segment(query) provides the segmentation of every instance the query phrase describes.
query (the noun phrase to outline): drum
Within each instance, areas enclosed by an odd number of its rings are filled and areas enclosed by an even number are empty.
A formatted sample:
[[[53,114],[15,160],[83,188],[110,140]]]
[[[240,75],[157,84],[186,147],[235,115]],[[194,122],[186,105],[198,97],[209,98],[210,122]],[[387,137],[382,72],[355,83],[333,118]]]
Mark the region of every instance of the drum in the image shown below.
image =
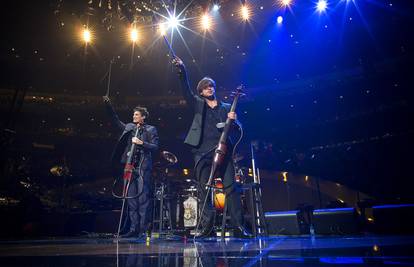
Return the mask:
[[[213,195],[214,199],[214,206],[217,210],[222,211],[224,210],[225,200],[225,195],[223,191],[224,185],[223,187],[222,179],[220,178],[215,178],[214,185],[215,188],[214,191]]]
[[[197,199],[193,196],[189,196],[183,203],[184,211],[183,215],[184,219],[183,218],[184,223],[184,227],[196,227],[198,214],[197,210],[198,208],[198,203]]]

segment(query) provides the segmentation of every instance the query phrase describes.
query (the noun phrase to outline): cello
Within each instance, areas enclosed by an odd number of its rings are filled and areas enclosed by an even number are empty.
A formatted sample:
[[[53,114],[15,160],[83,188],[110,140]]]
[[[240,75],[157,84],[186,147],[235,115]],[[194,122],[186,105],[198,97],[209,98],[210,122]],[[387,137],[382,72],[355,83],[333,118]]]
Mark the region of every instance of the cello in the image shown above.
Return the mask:
[[[217,146],[214,153],[211,169],[208,181],[207,182],[207,187],[210,187],[218,167],[222,164],[226,155],[228,151],[227,140],[231,127],[232,124],[234,120],[229,118],[227,118],[225,123]],[[244,94],[242,91],[243,86],[241,85],[236,88],[236,91],[232,94],[234,94],[234,99],[229,112],[234,112],[236,109],[239,97]]]
[[[200,214],[203,214],[209,193],[209,190],[211,190],[211,195],[212,207],[216,206],[220,210],[224,209],[224,202],[225,200],[223,191],[224,187],[222,183],[218,181],[213,184],[214,179],[216,172],[218,168],[223,162],[228,152],[228,148],[227,141],[232,124],[234,121],[233,119],[227,118],[224,124],[223,128],[218,144],[215,149],[214,152],[211,168],[208,180],[206,186],[207,191]],[[243,87],[242,85],[238,86],[233,94],[234,98],[229,112],[234,112],[236,109],[238,101],[240,96],[244,95],[243,90],[242,92]],[[198,231],[201,220],[198,220],[196,228],[196,232]],[[236,144],[233,151],[234,151],[240,139]],[[215,205],[217,201],[217,206]]]
[[[127,159],[124,167],[122,179],[115,179],[113,187],[112,194],[114,197],[122,199],[122,204],[117,233],[117,238],[119,238],[120,228],[121,230],[122,221],[125,205],[126,199],[135,198],[140,194],[139,192],[134,196],[128,196],[129,187],[132,179],[135,168],[133,161],[135,154],[136,143],[132,143],[131,147],[127,155]],[[115,191],[117,186],[116,185],[122,180],[122,195],[117,195]],[[137,125],[135,133],[134,132],[134,137],[138,137],[138,136],[142,128]],[[140,162],[138,168],[139,169],[142,162],[142,156]]]

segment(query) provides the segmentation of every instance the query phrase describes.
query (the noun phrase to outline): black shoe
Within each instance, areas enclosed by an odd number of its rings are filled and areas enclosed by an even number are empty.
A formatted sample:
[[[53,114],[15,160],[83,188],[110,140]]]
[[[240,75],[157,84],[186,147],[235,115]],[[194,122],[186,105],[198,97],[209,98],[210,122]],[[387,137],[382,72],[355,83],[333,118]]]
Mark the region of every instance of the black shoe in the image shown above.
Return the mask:
[[[237,228],[238,234],[237,232],[237,237],[242,238],[254,238],[254,236],[246,227],[242,226],[238,226]]]
[[[136,238],[140,237],[140,232],[136,231],[129,231],[128,233],[121,235],[120,234],[120,238]]]

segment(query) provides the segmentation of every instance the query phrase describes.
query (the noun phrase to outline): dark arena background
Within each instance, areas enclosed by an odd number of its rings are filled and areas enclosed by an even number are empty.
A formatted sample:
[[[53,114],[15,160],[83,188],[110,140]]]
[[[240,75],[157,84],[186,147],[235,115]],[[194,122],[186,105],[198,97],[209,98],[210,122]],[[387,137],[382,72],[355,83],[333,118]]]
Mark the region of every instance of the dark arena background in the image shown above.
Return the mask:
[[[27,1],[2,1],[0,54],[1,66],[0,93],[1,124],[0,229],[0,266],[382,266],[389,265],[414,266],[413,120],[414,58],[413,1],[395,0],[50,0]],[[243,126],[243,136],[232,159],[236,168],[236,185],[240,193],[244,220],[254,237],[241,238],[230,222],[227,204],[215,203],[214,227],[209,236],[198,238],[195,224],[191,225],[189,200],[195,200],[195,217],[202,207],[191,148],[183,143],[193,118],[193,111],[183,96],[176,67],[172,62],[176,54],[186,66],[193,91],[201,78],[208,75],[216,81],[217,99],[231,104],[234,97],[232,93],[240,84],[244,84],[244,95],[240,97],[236,110],[237,117]],[[111,154],[120,135],[105,108],[104,95],[108,96],[122,122],[132,122],[133,108],[140,105],[149,108],[147,123],[158,128],[159,150],[153,153],[151,180],[153,210],[151,230],[143,237],[122,238],[117,233],[123,200],[113,196],[114,181],[122,180],[122,167],[111,161]]]

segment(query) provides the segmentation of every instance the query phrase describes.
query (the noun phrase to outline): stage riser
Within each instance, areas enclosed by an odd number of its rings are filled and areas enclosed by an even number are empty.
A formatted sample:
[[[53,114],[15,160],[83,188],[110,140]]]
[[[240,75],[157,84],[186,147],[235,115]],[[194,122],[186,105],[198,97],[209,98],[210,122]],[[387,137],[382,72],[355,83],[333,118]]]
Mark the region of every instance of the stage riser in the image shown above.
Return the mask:
[[[3,233],[0,237],[33,236],[74,236],[85,234],[85,232],[94,233],[116,233],[120,211],[102,211],[104,212],[63,214],[61,213],[48,213],[41,216],[40,220],[32,222],[29,227],[18,224],[12,220],[8,223],[3,222],[3,228],[9,229]],[[326,209],[314,210],[312,214],[312,220],[315,234],[322,235],[353,235],[361,233],[360,220],[356,211],[353,207],[344,209]],[[414,213],[414,205],[394,205],[390,206],[376,206],[372,208],[373,220],[373,227],[368,230],[381,234],[413,234],[414,232],[410,219]],[[270,212],[264,213],[269,235],[298,235],[309,234],[309,225],[298,217],[298,211],[287,211],[285,212]],[[10,213],[4,215],[9,218],[18,218]]]
[[[360,233],[360,227],[358,218],[358,214],[354,208],[343,208],[339,209],[326,209],[314,210],[312,218],[315,234],[326,235],[351,235]]]
[[[358,215],[354,208],[348,208],[344,209],[322,209],[313,211],[311,215],[311,219],[314,229],[314,233],[320,235],[350,235],[359,234],[361,229],[360,227]],[[306,217],[306,215],[301,217],[299,211],[288,211],[284,212],[269,212],[265,213],[265,217],[268,229],[269,235],[298,235],[309,234],[309,224],[300,218]]]
[[[298,211],[289,211],[285,212],[269,212],[265,213],[265,218],[269,235],[300,235],[301,233],[298,219],[297,215]]]

